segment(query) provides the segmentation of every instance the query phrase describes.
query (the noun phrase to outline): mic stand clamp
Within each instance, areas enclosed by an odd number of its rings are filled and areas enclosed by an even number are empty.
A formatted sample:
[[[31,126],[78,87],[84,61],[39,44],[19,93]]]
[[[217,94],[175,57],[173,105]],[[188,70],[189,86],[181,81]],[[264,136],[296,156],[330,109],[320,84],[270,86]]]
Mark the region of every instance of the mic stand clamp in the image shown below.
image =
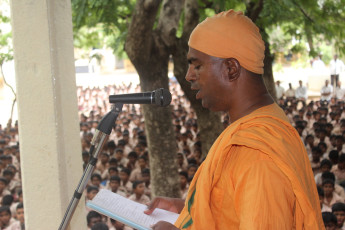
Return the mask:
[[[80,199],[85,188],[90,178],[96,164],[98,156],[107,140],[115,124],[115,122],[119,114],[122,110],[123,104],[121,103],[115,103],[115,105],[110,112],[103,117],[96,130],[91,142],[91,146],[89,151],[90,159],[87,165],[81,178],[78,186],[74,193],[73,197],[70,202],[63,219],[60,225],[59,230],[65,230],[67,227],[72,217]]]

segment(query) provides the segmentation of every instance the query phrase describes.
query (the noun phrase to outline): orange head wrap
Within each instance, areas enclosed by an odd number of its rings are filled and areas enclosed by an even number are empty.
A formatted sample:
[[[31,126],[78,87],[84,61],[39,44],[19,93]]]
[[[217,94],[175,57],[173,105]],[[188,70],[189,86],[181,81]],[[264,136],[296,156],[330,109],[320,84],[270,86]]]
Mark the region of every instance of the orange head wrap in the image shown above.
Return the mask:
[[[242,12],[237,12],[233,10],[229,10],[208,18],[202,22],[193,30],[188,43],[190,47],[214,57],[225,58],[236,58],[245,69],[258,74],[263,74],[263,63],[265,46],[260,34],[258,28],[248,17],[244,16]]]

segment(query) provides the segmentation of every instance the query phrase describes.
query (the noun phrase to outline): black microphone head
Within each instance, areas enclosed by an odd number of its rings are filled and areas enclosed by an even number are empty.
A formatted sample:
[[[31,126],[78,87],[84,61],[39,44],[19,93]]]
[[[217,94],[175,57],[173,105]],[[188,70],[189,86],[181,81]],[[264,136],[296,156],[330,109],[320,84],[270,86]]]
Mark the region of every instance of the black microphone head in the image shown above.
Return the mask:
[[[170,105],[172,98],[170,91],[166,89],[161,88],[156,90],[155,91],[155,104],[159,106],[166,106]]]

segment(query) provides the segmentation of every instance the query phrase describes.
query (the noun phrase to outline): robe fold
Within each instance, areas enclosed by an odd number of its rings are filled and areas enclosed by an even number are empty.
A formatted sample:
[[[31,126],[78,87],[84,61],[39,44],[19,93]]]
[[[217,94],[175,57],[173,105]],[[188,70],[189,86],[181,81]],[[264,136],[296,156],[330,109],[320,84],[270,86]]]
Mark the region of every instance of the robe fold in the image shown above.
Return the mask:
[[[305,148],[297,132],[290,124],[284,113],[276,103],[258,109],[234,122],[222,132],[211,148],[206,159],[199,168],[191,183],[184,208],[175,224],[177,228],[194,230],[213,229],[225,230],[230,229],[248,229],[311,230],[324,229],[317,190],[310,164]]]

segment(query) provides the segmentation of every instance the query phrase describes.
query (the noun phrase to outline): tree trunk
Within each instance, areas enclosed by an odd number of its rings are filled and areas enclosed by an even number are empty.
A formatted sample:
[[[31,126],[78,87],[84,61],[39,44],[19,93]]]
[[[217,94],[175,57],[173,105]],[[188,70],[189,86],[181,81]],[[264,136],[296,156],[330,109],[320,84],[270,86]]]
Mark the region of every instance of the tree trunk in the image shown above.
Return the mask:
[[[259,27],[262,37],[263,40],[265,44],[265,51],[264,66],[264,70],[263,79],[266,87],[269,93],[275,101],[277,100],[276,95],[275,85],[273,75],[273,67],[274,55],[271,54],[270,50],[270,46],[268,41],[268,37],[269,37],[265,30],[266,29],[259,26],[261,25],[256,25]],[[264,0],[260,0],[256,2],[248,2],[246,6],[246,16],[248,16],[255,24],[258,19],[259,18],[264,6]]]
[[[143,108],[145,120],[145,127],[149,150],[151,174],[152,190],[153,196],[179,197],[180,193],[179,180],[176,161],[176,157],[177,151],[175,134],[172,123],[172,112],[171,107],[163,107],[144,105]],[[143,91],[150,91],[159,88],[169,89],[168,74],[168,55],[154,55],[154,52],[151,61],[146,66],[136,65],[136,68],[140,76],[141,87]]]
[[[187,72],[188,68],[187,56],[188,48],[188,43],[189,37],[192,31],[199,22],[198,5],[196,0],[186,0],[184,8],[185,17],[182,37],[178,40],[176,44],[176,48],[173,53],[174,70],[174,74],[178,81],[187,98],[191,103],[191,105],[195,111],[197,116],[197,120],[198,128],[200,133],[200,137],[202,145],[202,154],[204,158],[215,140],[219,135],[223,129],[220,119],[220,113],[216,113],[212,112],[207,109],[203,108],[200,100],[196,100],[196,92],[190,89],[190,84],[185,80],[185,76]]]
[[[267,89],[270,94],[275,101],[277,101],[275,86],[273,74],[273,66],[274,56],[272,53],[271,55],[269,43],[266,39],[264,40],[265,44],[265,50],[264,67],[264,71],[263,78]],[[264,36],[262,37],[266,37],[268,36]]]
[[[161,14],[167,13],[166,19],[163,15],[160,16],[156,32],[153,29],[156,17],[161,1],[153,0],[138,0],[134,11],[126,40],[125,49],[130,59],[134,65],[140,77],[140,83],[142,91],[150,91],[159,88],[164,88],[168,89],[168,76],[169,42],[172,37],[168,35],[174,30],[173,18],[179,17],[179,12],[173,12],[179,7],[173,4],[179,4],[179,1],[170,1],[170,6],[165,0],[163,3]],[[145,105],[144,110],[145,126],[149,152],[150,161],[152,192],[153,197],[157,196],[180,197],[180,192],[179,180],[176,161],[176,154],[177,152],[175,134],[172,122],[172,111],[170,107],[160,107]],[[167,29],[162,21],[171,19]]]

